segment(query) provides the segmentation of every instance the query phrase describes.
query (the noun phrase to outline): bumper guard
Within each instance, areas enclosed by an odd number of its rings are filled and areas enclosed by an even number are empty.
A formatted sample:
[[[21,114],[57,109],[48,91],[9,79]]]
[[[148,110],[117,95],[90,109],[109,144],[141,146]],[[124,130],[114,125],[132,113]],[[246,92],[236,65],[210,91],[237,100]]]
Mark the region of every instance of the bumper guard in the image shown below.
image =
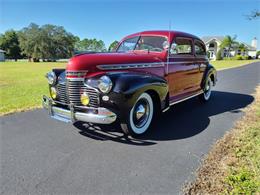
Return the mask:
[[[52,99],[46,96],[43,96],[42,104],[44,109],[48,110],[50,116],[55,119],[65,122],[72,122],[80,121],[92,123],[101,124],[109,124],[113,123],[116,119],[117,118],[116,114],[107,109],[102,107],[98,108],[98,114],[92,113],[79,112],[75,111],[73,103],[69,105],[70,109],[66,109],[55,106],[55,105]]]

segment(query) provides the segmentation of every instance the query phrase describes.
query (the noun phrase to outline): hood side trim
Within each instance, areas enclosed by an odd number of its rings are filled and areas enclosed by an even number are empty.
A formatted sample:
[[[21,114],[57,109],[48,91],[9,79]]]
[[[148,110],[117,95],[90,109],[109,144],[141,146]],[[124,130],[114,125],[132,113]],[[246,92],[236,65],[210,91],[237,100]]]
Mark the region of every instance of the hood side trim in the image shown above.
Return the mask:
[[[116,64],[102,65],[98,65],[97,67],[102,70],[114,70],[131,69],[146,68],[150,68],[163,67],[164,65],[164,63],[160,62],[162,63],[155,62],[157,63],[136,63],[132,64],[134,63],[128,64]]]

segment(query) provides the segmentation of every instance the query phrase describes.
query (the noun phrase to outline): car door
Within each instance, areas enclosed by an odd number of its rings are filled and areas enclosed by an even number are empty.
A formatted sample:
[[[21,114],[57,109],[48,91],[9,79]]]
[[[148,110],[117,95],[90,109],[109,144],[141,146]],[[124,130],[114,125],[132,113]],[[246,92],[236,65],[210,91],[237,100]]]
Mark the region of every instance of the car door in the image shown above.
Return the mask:
[[[195,58],[194,55],[193,42],[192,38],[182,37],[176,37],[173,41],[170,47],[169,52],[169,56],[167,68],[166,73],[167,71],[167,78],[169,85],[169,89],[170,101],[176,101],[190,95],[196,91],[197,80],[199,67],[194,62]]]
[[[199,90],[201,88],[201,84],[203,77],[204,73],[209,62],[208,63],[208,58],[206,53],[206,49],[204,43],[201,41],[197,39],[195,39],[194,42],[194,47],[195,59],[195,63],[198,67],[199,69],[198,76],[196,82],[196,86]]]

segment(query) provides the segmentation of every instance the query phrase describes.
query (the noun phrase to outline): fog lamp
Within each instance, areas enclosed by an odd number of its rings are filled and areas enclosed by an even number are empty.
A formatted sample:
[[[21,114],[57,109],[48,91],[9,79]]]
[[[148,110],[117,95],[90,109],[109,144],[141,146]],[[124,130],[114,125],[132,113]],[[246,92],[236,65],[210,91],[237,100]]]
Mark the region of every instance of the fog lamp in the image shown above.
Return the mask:
[[[56,99],[57,97],[57,91],[55,87],[51,87],[50,90],[50,94],[53,99]]]
[[[89,96],[85,91],[83,94],[82,92],[80,99],[82,104],[86,106],[89,104],[90,100]]]

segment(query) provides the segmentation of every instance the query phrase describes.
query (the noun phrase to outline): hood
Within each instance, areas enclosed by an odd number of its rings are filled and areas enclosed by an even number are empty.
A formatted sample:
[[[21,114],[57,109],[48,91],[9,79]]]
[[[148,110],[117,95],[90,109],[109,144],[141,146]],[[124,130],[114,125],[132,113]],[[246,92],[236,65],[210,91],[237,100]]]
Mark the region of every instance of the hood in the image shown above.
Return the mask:
[[[77,55],[70,59],[66,69],[68,71],[79,71],[88,70],[88,72],[92,72],[100,70],[96,67],[99,65],[105,65],[114,64],[112,65],[121,64],[142,63],[162,62],[161,58],[150,53],[136,53],[130,52],[132,53],[90,53]]]

